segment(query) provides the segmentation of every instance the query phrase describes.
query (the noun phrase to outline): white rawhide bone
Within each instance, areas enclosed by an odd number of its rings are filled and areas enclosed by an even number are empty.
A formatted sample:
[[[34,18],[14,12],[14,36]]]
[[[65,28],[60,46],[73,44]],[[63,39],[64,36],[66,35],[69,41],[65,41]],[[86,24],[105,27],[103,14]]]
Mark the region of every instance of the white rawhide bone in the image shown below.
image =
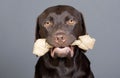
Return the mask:
[[[95,41],[95,39],[90,37],[89,35],[82,35],[84,36],[79,36],[79,39],[74,41],[71,45],[76,45],[80,48],[84,50],[88,50],[93,48]],[[34,54],[38,56],[42,56],[48,52],[50,48],[51,48],[53,47],[49,45],[46,41],[46,39],[40,39],[36,40],[36,42],[34,43],[33,54]]]
[[[33,54],[37,55],[38,56],[42,56],[48,52],[50,48],[51,48],[53,47],[49,45],[46,41],[46,39],[40,39],[36,40],[36,42],[34,44],[33,50]]]
[[[76,45],[80,48],[84,50],[86,50],[93,49],[95,41],[95,39],[90,37],[89,35],[82,35],[84,36],[79,36],[79,39],[74,41],[72,44],[72,45]]]

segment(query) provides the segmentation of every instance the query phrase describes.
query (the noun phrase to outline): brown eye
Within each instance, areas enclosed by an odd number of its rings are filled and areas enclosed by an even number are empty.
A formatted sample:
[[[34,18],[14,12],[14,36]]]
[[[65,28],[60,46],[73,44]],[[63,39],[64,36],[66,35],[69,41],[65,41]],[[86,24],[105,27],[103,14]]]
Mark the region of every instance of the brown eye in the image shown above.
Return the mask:
[[[47,28],[48,27],[52,26],[53,23],[50,21],[45,21],[44,26],[45,27]]]
[[[66,23],[69,25],[75,25],[76,23],[76,21],[72,19],[68,20]]]

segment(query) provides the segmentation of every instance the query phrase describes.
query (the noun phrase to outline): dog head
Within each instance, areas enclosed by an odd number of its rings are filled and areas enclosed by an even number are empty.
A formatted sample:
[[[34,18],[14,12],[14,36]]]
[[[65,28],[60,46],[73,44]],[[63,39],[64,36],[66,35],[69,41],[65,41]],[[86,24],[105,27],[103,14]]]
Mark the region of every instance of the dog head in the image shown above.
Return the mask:
[[[72,57],[74,54],[73,49],[75,49],[71,46],[70,46],[72,42],[74,42],[77,38],[78,40],[78,37],[86,34],[86,30],[84,21],[82,13],[78,11],[74,8],[70,6],[62,5],[58,5],[60,6],[54,6],[46,9],[42,14],[38,16],[37,20],[36,29],[36,36],[35,40],[36,40],[40,38],[46,38],[47,42],[48,43],[54,47],[55,48],[51,49],[51,56],[53,56],[54,58],[55,55],[59,57],[65,57],[69,55]]]

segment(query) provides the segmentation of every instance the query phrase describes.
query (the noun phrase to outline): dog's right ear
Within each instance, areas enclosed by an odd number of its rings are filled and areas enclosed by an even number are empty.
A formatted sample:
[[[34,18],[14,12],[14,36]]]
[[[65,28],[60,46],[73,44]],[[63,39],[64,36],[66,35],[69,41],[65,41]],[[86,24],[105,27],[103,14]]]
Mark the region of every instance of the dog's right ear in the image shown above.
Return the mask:
[[[40,31],[39,20],[39,16],[36,21],[36,25],[35,34],[35,41],[40,38]]]

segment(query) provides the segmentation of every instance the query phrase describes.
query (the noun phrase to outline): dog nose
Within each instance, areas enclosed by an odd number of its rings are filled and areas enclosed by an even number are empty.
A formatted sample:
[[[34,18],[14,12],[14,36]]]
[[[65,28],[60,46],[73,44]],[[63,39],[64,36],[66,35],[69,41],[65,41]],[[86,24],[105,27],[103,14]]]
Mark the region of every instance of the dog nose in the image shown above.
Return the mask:
[[[61,44],[65,42],[66,40],[65,36],[61,34],[57,35],[56,34],[55,42],[59,44]]]

